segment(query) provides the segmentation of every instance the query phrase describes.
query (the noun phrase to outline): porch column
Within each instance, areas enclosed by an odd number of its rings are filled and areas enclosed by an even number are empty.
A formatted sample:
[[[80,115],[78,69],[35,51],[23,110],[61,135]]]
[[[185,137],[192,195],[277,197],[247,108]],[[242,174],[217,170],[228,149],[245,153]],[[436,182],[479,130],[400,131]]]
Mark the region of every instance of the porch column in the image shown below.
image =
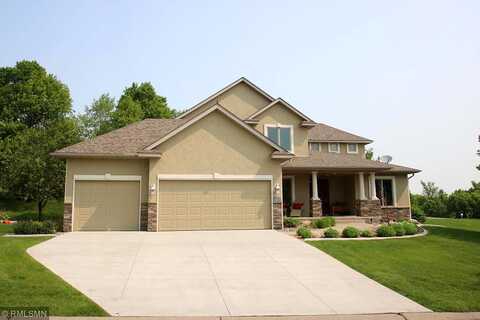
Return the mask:
[[[318,188],[317,173],[318,172],[314,171],[312,173],[312,200],[319,200],[318,192]]]
[[[323,215],[322,204],[321,200],[318,195],[318,189],[317,172],[313,170],[312,175],[312,188],[311,209],[311,213],[312,217],[319,217]]]
[[[370,200],[378,200],[378,199],[376,195],[376,191],[375,176],[375,172],[374,174],[373,172],[369,174],[369,181],[370,187],[369,185],[370,195]]]
[[[365,187],[364,174],[363,172],[359,172],[358,174],[359,186],[359,199],[362,200],[367,200],[366,196],[365,195]]]

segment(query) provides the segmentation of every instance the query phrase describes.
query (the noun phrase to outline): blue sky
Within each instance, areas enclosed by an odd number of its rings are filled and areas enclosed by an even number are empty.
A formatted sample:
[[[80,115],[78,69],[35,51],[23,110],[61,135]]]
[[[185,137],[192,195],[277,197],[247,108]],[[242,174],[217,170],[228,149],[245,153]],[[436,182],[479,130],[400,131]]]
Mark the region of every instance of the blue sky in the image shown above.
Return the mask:
[[[231,1],[3,1],[0,6],[0,66],[13,65],[19,59],[35,59],[69,86],[75,110],[79,111],[105,91],[116,97],[133,81],[151,81],[159,94],[167,97],[170,105],[178,109],[187,108],[241,76],[245,76],[276,97],[281,96],[316,120],[371,138],[376,141],[371,145],[377,155],[392,154],[395,163],[421,168],[423,172],[412,179],[412,191],[420,191],[420,180],[434,181],[447,191],[469,186],[470,180],[480,180],[480,174],[474,167],[480,160],[475,154],[480,124],[480,1]]]

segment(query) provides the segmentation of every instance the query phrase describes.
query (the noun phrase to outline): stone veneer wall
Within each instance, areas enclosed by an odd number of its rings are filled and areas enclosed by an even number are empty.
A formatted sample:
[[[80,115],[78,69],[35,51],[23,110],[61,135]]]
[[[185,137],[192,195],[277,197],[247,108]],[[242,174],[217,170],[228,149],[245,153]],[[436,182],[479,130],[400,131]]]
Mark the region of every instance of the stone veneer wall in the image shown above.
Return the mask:
[[[356,200],[355,203],[355,210],[357,215],[360,216],[382,216],[383,212],[380,204],[380,200]]]
[[[70,203],[64,203],[64,207],[63,224],[63,232],[71,232],[72,230],[72,204]]]
[[[273,199],[273,222],[272,220],[273,229],[275,229],[279,230],[283,229],[283,207],[282,200],[279,196],[274,196]]]
[[[156,232],[157,230],[157,203],[148,203],[147,216],[147,231],[152,232]]]
[[[311,199],[310,201],[310,205],[312,217],[319,217],[323,216],[322,202],[319,198],[319,200],[315,200]]]
[[[388,222],[393,220],[396,221],[410,219],[410,208],[408,207],[386,207],[382,208],[382,221],[384,222]]]
[[[147,231],[148,229],[148,203],[143,203],[141,204],[140,229],[142,231]]]

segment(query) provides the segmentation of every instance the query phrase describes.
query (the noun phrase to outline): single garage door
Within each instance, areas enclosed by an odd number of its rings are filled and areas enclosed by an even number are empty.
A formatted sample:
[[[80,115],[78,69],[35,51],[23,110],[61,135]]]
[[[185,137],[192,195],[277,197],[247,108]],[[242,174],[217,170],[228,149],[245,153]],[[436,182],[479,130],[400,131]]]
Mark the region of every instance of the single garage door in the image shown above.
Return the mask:
[[[177,181],[159,180],[159,187],[158,230],[209,230],[232,229],[271,229],[271,200],[270,181]]]
[[[73,226],[73,231],[104,231],[139,230],[139,207],[140,185],[140,181],[75,181],[74,209]]]

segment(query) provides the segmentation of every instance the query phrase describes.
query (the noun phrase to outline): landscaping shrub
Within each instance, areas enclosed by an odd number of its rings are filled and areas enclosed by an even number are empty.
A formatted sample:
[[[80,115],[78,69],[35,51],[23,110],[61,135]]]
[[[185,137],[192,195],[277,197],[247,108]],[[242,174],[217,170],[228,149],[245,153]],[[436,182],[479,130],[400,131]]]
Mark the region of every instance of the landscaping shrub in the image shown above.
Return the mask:
[[[374,235],[372,231],[370,230],[363,230],[360,234],[361,237],[373,237]]]
[[[333,226],[336,224],[335,218],[333,217],[325,217],[320,219],[314,220],[312,221],[312,225],[316,228],[322,229],[325,228]]]
[[[349,226],[345,228],[344,228],[342,232],[342,237],[347,238],[355,238],[359,237],[360,233],[360,232],[357,228]]]
[[[396,223],[392,225],[395,231],[397,237],[398,236],[404,236],[405,234],[406,233],[402,223]]]
[[[14,225],[14,229],[13,229],[15,234],[51,234],[56,232],[56,227],[54,222],[48,221],[20,221]]]
[[[338,238],[339,236],[339,232],[336,230],[332,228],[329,228],[325,230],[324,235],[325,238]]]
[[[392,237],[396,235],[396,232],[393,226],[384,224],[377,228],[377,235],[380,237]]]
[[[423,211],[418,210],[413,210],[413,207],[412,210],[412,218],[416,220],[421,223],[425,223],[426,219],[426,217]]]
[[[310,229],[309,229],[305,227],[299,227],[301,228],[297,229],[297,235],[302,238],[304,239],[306,238],[310,238],[312,237],[312,233],[311,233]]]
[[[417,227],[414,223],[408,222],[402,222],[403,226],[406,235],[413,235],[417,233]]]
[[[284,220],[284,226],[287,227],[298,227],[296,226],[300,225],[301,221],[298,219],[293,218],[289,217],[285,217]]]

